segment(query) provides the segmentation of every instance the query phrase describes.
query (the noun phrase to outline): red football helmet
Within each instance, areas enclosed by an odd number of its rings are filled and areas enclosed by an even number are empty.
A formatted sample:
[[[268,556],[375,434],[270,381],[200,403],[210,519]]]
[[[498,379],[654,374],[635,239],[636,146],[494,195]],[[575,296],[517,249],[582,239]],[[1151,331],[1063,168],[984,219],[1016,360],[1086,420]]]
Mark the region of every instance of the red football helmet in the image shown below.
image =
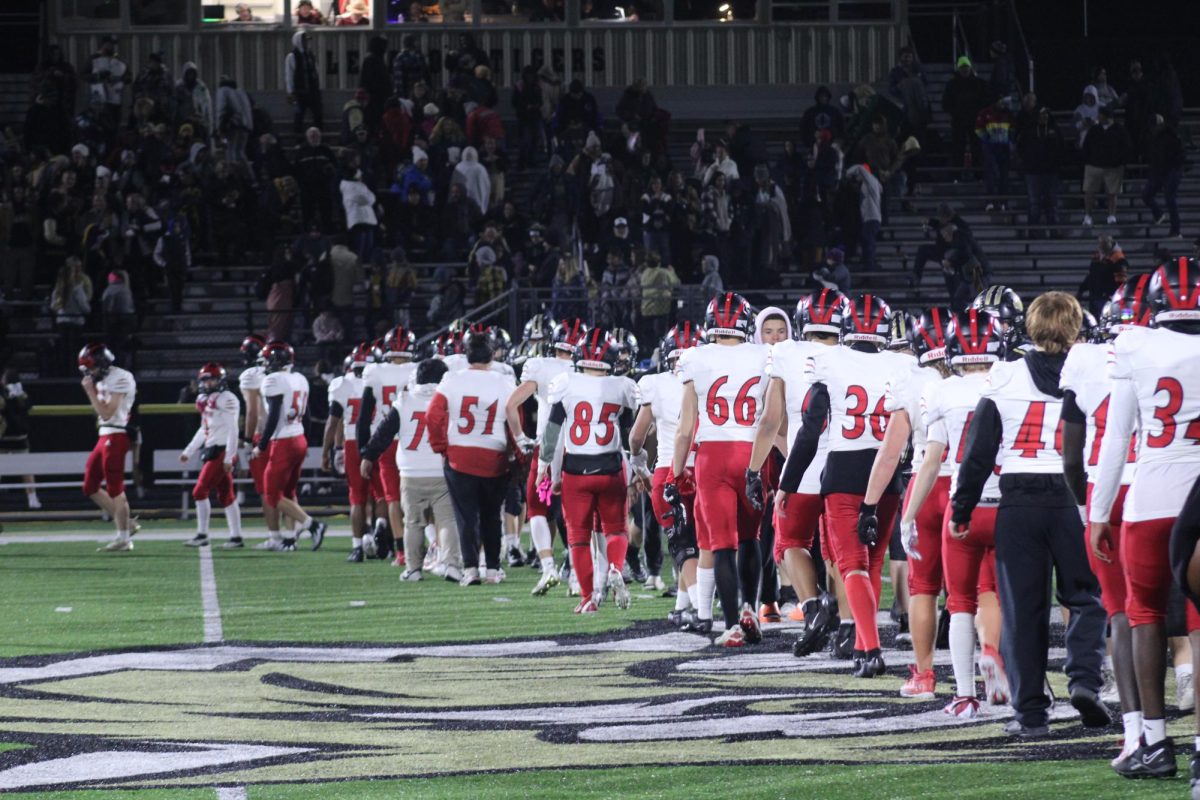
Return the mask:
[[[1151,319],[1154,326],[1191,334],[1200,333],[1200,263],[1186,257],[1181,257],[1176,260],[1164,263],[1154,271],[1147,287],[1147,297],[1151,312]]]
[[[103,377],[115,362],[115,357],[104,343],[91,343],[84,346],[79,353],[77,361],[80,374],[90,374],[97,378]]]
[[[293,348],[285,342],[270,342],[261,350],[260,357],[266,372],[270,373],[289,369],[294,365],[295,357]]]
[[[227,375],[225,368],[220,364],[216,362],[208,362],[199,369],[197,376],[197,382],[201,389],[207,392],[210,392],[220,388],[224,388]],[[206,382],[211,382],[213,385],[206,386]]]

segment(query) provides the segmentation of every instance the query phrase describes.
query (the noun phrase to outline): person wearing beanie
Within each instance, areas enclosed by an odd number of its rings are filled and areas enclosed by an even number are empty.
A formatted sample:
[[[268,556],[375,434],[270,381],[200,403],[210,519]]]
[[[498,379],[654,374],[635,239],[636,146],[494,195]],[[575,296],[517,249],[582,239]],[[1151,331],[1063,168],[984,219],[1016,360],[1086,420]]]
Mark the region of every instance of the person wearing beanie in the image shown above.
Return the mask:
[[[843,249],[835,246],[828,249],[823,264],[812,273],[812,278],[825,288],[839,291],[843,294],[849,295],[852,287],[851,275],[845,263],[845,253]]]
[[[434,185],[429,172],[429,161],[427,153],[421,148],[413,145],[412,152],[412,163],[403,170],[400,181],[399,194],[402,202],[414,190],[420,194],[422,204],[429,206],[434,206]]]
[[[957,60],[955,73],[947,84],[943,97],[943,109],[951,118],[951,153],[954,165],[964,168],[964,178],[967,156],[970,152],[971,164],[977,164],[981,156],[979,142],[974,133],[977,114],[991,101],[991,89],[975,72],[971,60],[965,55]]]

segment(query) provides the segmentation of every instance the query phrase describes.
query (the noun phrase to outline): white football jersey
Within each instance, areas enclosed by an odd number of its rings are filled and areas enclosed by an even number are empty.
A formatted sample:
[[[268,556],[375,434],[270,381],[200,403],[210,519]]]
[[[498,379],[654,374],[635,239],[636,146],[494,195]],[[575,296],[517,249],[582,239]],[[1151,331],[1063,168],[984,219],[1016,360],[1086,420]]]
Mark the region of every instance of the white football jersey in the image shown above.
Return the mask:
[[[944,474],[944,468],[949,466],[951,476],[951,496],[957,488],[957,474],[965,456],[968,429],[987,381],[987,373],[979,372],[952,376],[947,379],[926,384],[921,400],[921,416],[930,434],[930,441],[940,441],[946,445],[940,475]],[[986,482],[981,497],[989,500],[1000,498],[999,479],[1000,470],[995,467]]]
[[[1072,347],[1065,361],[1060,380],[1060,388],[1074,392],[1077,404],[1087,417],[1085,448],[1085,467],[1089,481],[1094,483],[1105,429],[1111,395],[1112,381],[1109,375],[1109,347],[1105,345],[1081,343]],[[1131,437],[1128,459],[1122,473],[1121,483],[1127,485],[1132,482],[1135,465],[1135,444]]]
[[[202,447],[222,446],[226,448],[224,457],[225,463],[231,463],[238,450],[238,424],[241,404],[236,395],[228,389],[208,394],[201,394],[197,399],[196,404],[201,416],[201,424],[192,440],[183,452],[191,457]]]
[[[999,460],[1001,474],[1018,473],[1062,474],[1061,439],[1062,431],[1061,418],[1062,399],[1045,394],[1035,385],[1025,359],[1014,362],[1001,362],[993,365],[984,384],[982,395],[993,401],[1000,415],[1003,432]]]
[[[393,403],[392,407],[398,412],[400,424],[396,454],[397,464],[402,477],[443,477],[443,457],[432,450],[426,426],[426,411],[438,386],[431,384],[416,385],[410,384]]]
[[[365,383],[363,378],[350,373],[333,379],[328,388],[328,396],[330,404],[336,402],[342,407],[343,413],[341,418],[345,440],[350,441],[356,441],[356,428],[361,411],[363,391]]]
[[[632,379],[622,376],[599,376],[570,371],[555,378],[551,385],[549,400],[552,406],[561,402],[566,413],[561,436],[565,453],[575,455],[597,455],[622,451],[619,422],[620,416],[626,409],[633,410],[637,408],[637,389]]]
[[[657,453],[655,468],[671,467],[673,462],[674,441],[676,436],[684,388],[678,376],[671,372],[649,373],[638,380],[637,385],[639,404],[651,406],[656,431]],[[694,454],[689,454],[688,464],[694,463]]]
[[[829,346],[812,342],[787,340],[772,345],[767,368],[768,377],[781,380],[784,384],[785,408],[787,419],[786,441],[789,455],[795,439],[803,425],[804,402],[811,386],[806,369],[807,357]],[[802,478],[797,491],[802,494],[820,494],[821,478],[829,451],[829,429],[826,425],[819,439],[817,452]]]
[[[469,447],[501,451],[507,450],[507,426],[505,421],[504,408],[514,389],[511,379],[495,371],[470,369],[459,372],[447,372],[436,390],[446,398],[449,422],[447,436],[448,444],[453,447]]]
[[[537,420],[536,437],[539,441],[549,421],[550,407],[548,400],[551,382],[560,375],[573,370],[573,360],[550,357],[529,358],[524,364],[522,374],[522,382],[531,381],[536,383]]]
[[[931,385],[942,381],[942,376],[935,368],[920,366],[914,358],[907,368],[901,370],[892,377],[885,392],[884,407],[890,414],[901,410],[907,412],[912,430],[911,440],[913,449],[912,466],[913,473],[917,472],[923,462],[928,439],[927,426],[921,411],[921,398],[924,391]],[[939,477],[952,475],[953,466],[947,458],[940,464]]]
[[[830,407],[829,432],[831,453],[878,449],[883,441],[890,412],[885,407],[885,395],[890,376],[909,367],[912,358],[888,351],[873,353],[857,351],[845,346],[825,347],[806,358],[806,372],[809,383],[823,383],[828,391]]]
[[[262,385],[266,375],[265,370],[262,366],[251,366],[242,371],[239,377],[239,388],[244,399],[247,395],[247,390],[259,391],[257,427],[255,433],[261,433],[265,427],[267,411],[261,393]]]
[[[1124,519],[1132,522],[1176,517],[1200,472],[1200,337],[1162,329],[1138,328],[1121,333],[1111,345],[1112,396],[1106,427],[1110,435],[1138,429],[1136,470],[1123,510]],[[1128,452],[1106,438],[1101,448],[1093,494],[1092,519],[1106,521]]]
[[[304,435],[304,417],[307,407],[309,392],[309,381],[301,374],[288,371],[267,373],[262,386],[262,396],[268,400],[274,397],[283,397],[281,416],[271,439],[285,439]]]
[[[377,429],[387,408],[391,406],[400,393],[414,376],[418,363],[411,362],[385,362],[368,365],[364,370],[363,375],[364,395],[367,388],[372,391],[375,410],[371,420],[371,433]]]
[[[751,343],[733,345],[716,344],[685,350],[679,361],[679,373],[682,384],[692,384],[696,394],[699,422],[695,438],[698,443],[709,441],[735,441],[752,442],[756,435],[768,378],[766,369],[771,346]]]
[[[113,395],[120,394],[124,396],[110,416],[99,418],[99,431],[100,435],[124,432],[127,427],[136,395],[136,382],[131,372],[114,366],[109,368],[104,377],[95,383],[98,400],[106,403]]]

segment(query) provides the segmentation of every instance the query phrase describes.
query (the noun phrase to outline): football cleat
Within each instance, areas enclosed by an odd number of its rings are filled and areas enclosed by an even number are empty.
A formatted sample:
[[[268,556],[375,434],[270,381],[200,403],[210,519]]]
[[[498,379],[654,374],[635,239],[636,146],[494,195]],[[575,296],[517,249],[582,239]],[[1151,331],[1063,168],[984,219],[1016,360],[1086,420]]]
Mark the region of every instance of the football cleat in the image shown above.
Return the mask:
[[[910,675],[900,690],[900,696],[913,699],[930,700],[935,698],[936,677],[933,669],[920,672],[914,663],[913,665],[909,665]]]
[[[111,541],[96,550],[98,551],[119,552],[132,551],[134,548],[133,542],[128,539],[120,539],[118,538]]]
[[[628,609],[631,601],[631,597],[621,572],[610,566],[607,576],[607,590],[612,592],[614,602],[617,607],[623,609]]]
[[[1114,673],[1111,666],[1106,664],[1102,669],[1103,686],[1100,695],[1101,701],[1107,704],[1119,704],[1120,700],[1119,691]]]
[[[446,581],[453,583],[460,583],[464,577],[464,573],[460,568],[450,565],[452,566],[446,566],[444,573],[442,576]]]
[[[254,549],[266,551],[279,551],[280,549],[281,540],[272,538],[269,538],[255,545]]]
[[[628,564],[632,581],[641,584],[645,584],[649,576],[639,560],[638,560],[629,565]]]
[[[852,663],[852,674],[856,674],[861,669],[866,657],[865,651],[854,649],[851,653],[850,659]]]
[[[744,604],[739,619],[739,626],[743,631],[746,644],[756,644],[761,642],[763,638],[756,614],[749,604]]]
[[[363,544],[363,549],[364,559],[374,559],[378,557],[375,538],[373,534],[369,533],[362,538]]]
[[[695,609],[685,612],[684,622],[681,626],[681,631],[707,636],[711,634],[713,623],[712,618],[700,619]]]
[[[242,537],[232,537],[222,545],[222,549],[231,550],[244,548],[245,544]]]
[[[962,696],[956,696],[944,707],[943,712],[947,715],[962,720],[968,720],[977,718],[979,714],[980,701],[975,697],[971,696],[966,697]]]
[[[526,552],[524,557],[526,565],[530,567],[540,569],[541,565],[539,555],[536,547],[531,546]]]
[[[574,610],[574,614],[593,614],[597,613],[599,609],[594,597],[589,597],[587,598],[583,598]]]
[[[560,580],[556,572],[552,570],[548,570],[543,572],[537,583],[531,591],[531,595],[536,596],[543,596],[547,594],[549,590],[560,584]]]
[[[659,575],[649,575],[643,583],[643,589],[647,591],[652,591],[663,592],[668,588]]]
[[[999,653],[989,645],[984,645],[978,664],[985,683],[985,698],[988,704],[995,706],[1008,704],[1011,696],[1008,680],[1003,665],[1003,661]]]
[[[912,645],[912,638],[909,623],[909,618],[907,613],[900,613],[897,620],[898,628],[895,639],[895,643],[897,647],[903,646],[910,649]]]
[[[805,621],[805,626],[793,647],[793,654],[798,657],[803,657],[821,650],[829,640],[830,633],[834,630],[837,624],[836,617],[831,619],[828,615],[828,609],[823,604],[821,599],[813,598],[804,602],[801,606],[802,617]]]
[[[1176,775],[1177,769],[1173,739],[1168,737],[1152,745],[1147,745],[1143,737],[1138,747],[1131,755],[1116,765],[1114,769],[1118,774],[1128,778],[1170,778]]]
[[[759,613],[759,622],[763,624],[774,623],[782,622],[782,617],[777,603],[765,603],[760,606]]]
[[[525,562],[524,557],[519,548],[520,547],[512,546],[508,550],[506,555],[508,567],[517,567],[524,566]]]
[[[284,538],[280,544],[279,550],[283,552],[294,552],[296,549],[296,540],[293,538]]]
[[[406,569],[401,575],[400,580],[406,582],[420,582],[423,578],[423,574],[422,570],[418,570]]]
[[[673,627],[678,628],[683,624],[684,616],[687,610],[673,610],[668,613],[667,618],[668,623]]]
[[[481,580],[479,574],[479,570],[476,568],[468,568],[463,571],[463,575],[459,582],[460,586],[466,587],[469,586],[477,586],[481,584]]]
[[[322,545],[328,526],[326,523],[314,517],[310,523],[307,529],[312,538],[312,542],[311,549],[314,551],[319,550]]]
[[[1193,675],[1191,672],[1185,672],[1181,674],[1176,670],[1176,705],[1179,710],[1184,711],[1191,711],[1195,705],[1195,699]]]
[[[207,534],[199,533],[192,538],[185,541],[184,546],[197,548],[200,547],[204,547],[209,545],[209,539]]]
[[[1129,758],[1137,749],[1136,745],[1131,746],[1123,744],[1122,749],[1119,754],[1110,761],[1110,766],[1115,769],[1116,769],[1119,764]]]
[[[714,646],[731,648],[744,646],[746,642],[746,637],[744,631],[740,625],[733,625],[724,631],[714,642]]]
[[[483,582],[490,585],[496,585],[502,583],[506,579],[506,575],[503,569],[487,569],[483,579]]]
[[[581,596],[582,592],[576,576],[573,570],[568,570],[568,575],[567,579],[568,587],[567,596]]]
[[[1044,738],[1050,735],[1050,730],[1047,724],[1032,726],[1025,725],[1018,720],[1013,719],[1003,726],[1003,732],[1008,736],[1020,739],[1033,739]]]
[[[439,550],[436,543],[432,543],[428,545],[425,557],[422,563],[422,569],[425,571],[432,571],[438,563],[439,559]]]
[[[871,678],[886,674],[886,665],[883,659],[879,647],[864,653],[863,659],[859,668],[853,673],[854,677],[865,678]]]
[[[354,563],[362,563],[365,559],[363,549],[360,545],[360,547],[354,547],[347,558],[347,562]]]
[[[792,621],[802,622],[806,619],[801,605],[794,603],[785,603],[780,608],[781,615]]]
[[[855,623],[840,624],[832,641],[831,654],[835,659],[846,660],[853,658],[856,633]]]
[[[1070,703],[1080,714],[1082,722],[1085,727],[1105,727],[1112,723],[1111,715],[1107,708],[1099,699],[1096,693],[1081,687],[1076,687],[1070,693]]]

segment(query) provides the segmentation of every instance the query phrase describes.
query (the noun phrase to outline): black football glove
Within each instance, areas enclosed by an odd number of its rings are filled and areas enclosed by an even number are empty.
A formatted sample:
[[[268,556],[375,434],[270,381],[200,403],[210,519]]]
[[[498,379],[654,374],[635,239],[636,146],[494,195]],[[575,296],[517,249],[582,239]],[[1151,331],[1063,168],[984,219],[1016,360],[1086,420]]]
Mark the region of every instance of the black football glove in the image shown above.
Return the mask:
[[[764,493],[761,473],[747,468],[745,475],[745,487],[744,492],[752,507],[757,511],[762,511],[764,507],[763,499]]]
[[[857,525],[857,532],[859,540],[864,546],[873,547],[879,540],[879,522],[876,514],[877,506],[861,503]]]
[[[672,507],[673,526],[681,527],[687,524],[687,513],[682,501],[682,497],[674,481],[664,484],[663,489],[663,494],[664,500]]]

